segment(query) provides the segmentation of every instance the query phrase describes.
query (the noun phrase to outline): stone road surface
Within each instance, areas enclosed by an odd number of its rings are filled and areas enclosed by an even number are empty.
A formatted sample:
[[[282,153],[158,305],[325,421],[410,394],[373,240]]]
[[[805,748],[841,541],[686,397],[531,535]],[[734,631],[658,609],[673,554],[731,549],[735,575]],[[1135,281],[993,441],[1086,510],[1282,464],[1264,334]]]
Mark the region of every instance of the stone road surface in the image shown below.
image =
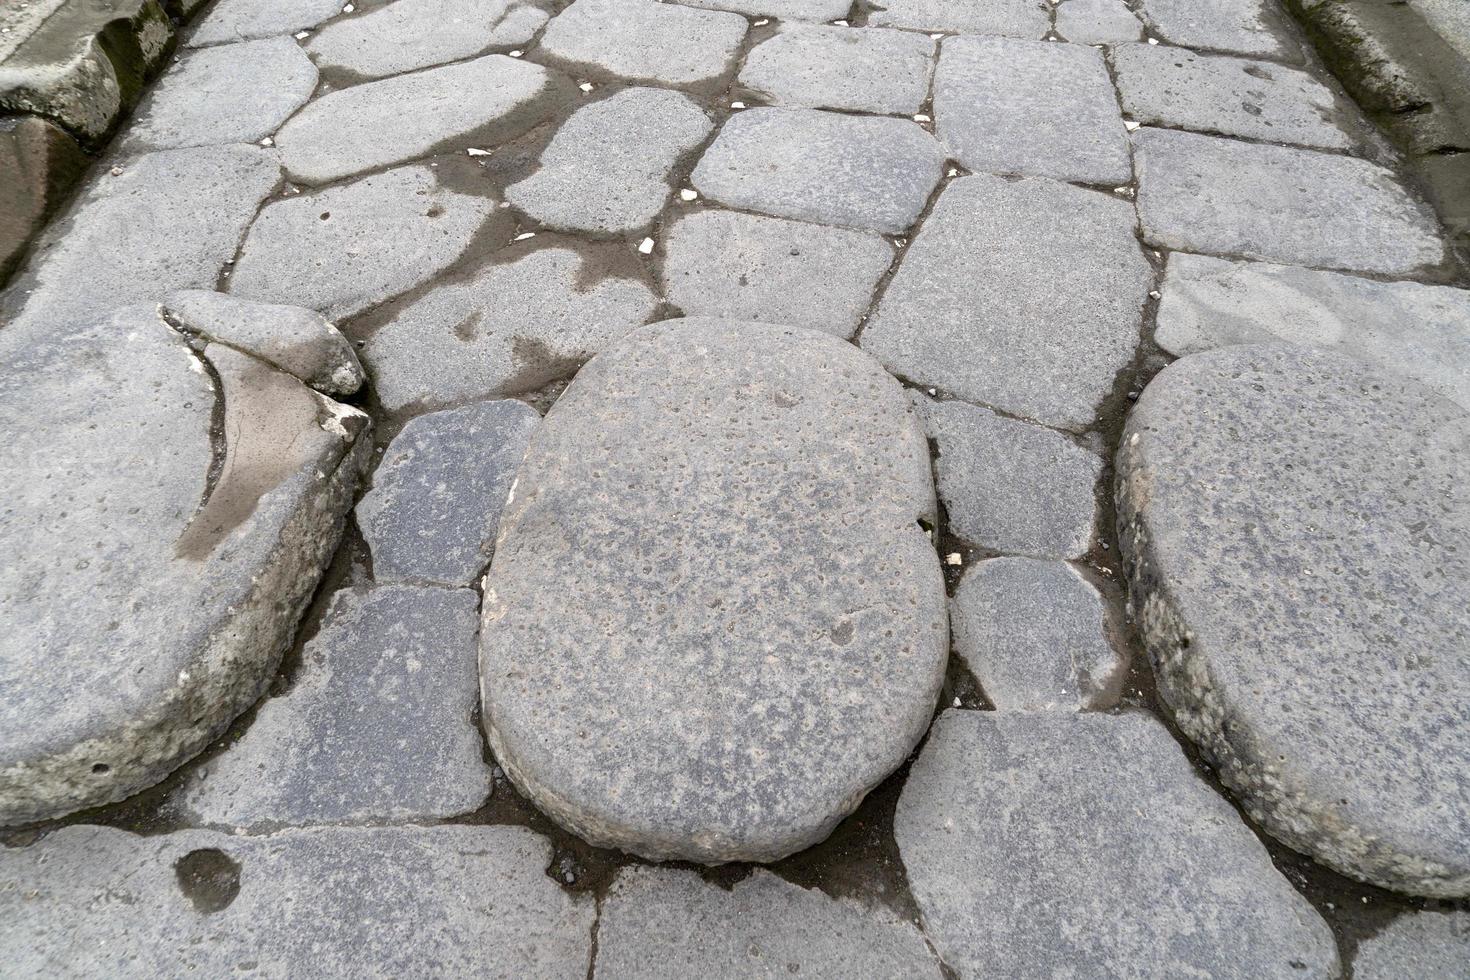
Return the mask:
[[[8,976],[991,977],[1470,977],[1470,302],[1464,270],[1397,157],[1270,0],[217,0],[0,301],[0,854],[0,972]]]

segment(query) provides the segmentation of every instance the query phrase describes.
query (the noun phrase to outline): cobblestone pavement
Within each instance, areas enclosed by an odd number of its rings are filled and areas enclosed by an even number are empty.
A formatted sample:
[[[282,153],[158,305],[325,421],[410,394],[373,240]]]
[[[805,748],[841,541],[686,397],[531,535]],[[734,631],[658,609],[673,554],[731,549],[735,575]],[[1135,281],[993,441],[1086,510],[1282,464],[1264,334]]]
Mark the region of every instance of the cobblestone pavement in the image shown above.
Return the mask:
[[[994,977],[1470,977],[1470,293],[1441,227],[1388,143],[1342,92],[1273,0],[572,0],[217,0],[0,301],[0,541],[0,972],[7,976]]]

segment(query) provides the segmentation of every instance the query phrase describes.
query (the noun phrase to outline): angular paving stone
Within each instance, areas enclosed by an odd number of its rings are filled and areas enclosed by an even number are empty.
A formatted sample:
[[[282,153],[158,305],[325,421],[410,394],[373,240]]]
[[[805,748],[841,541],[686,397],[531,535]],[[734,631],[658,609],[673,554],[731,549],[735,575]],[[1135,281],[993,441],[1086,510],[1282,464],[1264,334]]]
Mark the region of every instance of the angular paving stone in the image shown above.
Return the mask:
[[[249,39],[287,35],[313,28],[340,13],[345,0],[220,0],[187,39],[185,43],[190,46],[212,45]]]
[[[467,282],[439,284],[370,335],[361,353],[375,380],[375,392],[382,406],[391,412],[529,392],[559,378],[570,376],[588,358],[649,319],[658,305],[657,297],[643,284],[631,279],[595,276],[576,252],[561,248],[545,248],[508,263],[488,266]]]
[[[579,109],[562,125],[542,154],[538,171],[506,189],[506,199],[529,216],[551,228],[607,235],[630,233],[644,228],[658,215],[672,190],[668,175],[681,156],[703,143],[714,125],[703,109],[682,94],[657,89],[631,88]]]
[[[356,519],[371,550],[375,581],[416,580],[470,587],[489,564],[503,504],[540,415],[524,402],[502,399],[424,415],[411,420],[391,442],[373,476],[373,487],[356,506]]]
[[[106,827],[72,826],[57,830],[28,848],[1,848],[0,953],[18,976],[90,976],[123,978],[253,975],[334,978],[413,976],[425,973],[510,979],[582,977],[590,969],[593,899],[567,893],[543,873],[552,856],[550,843],[526,829],[506,826],[315,828],[248,838],[198,830],[143,837]]]
[[[1470,290],[1408,282],[1383,282],[1335,273],[1177,253],[1170,255],[1153,339],[1167,352],[1179,356],[1228,345],[1283,342],[1335,349],[1418,381],[1468,409],[1470,403]]]
[[[1333,93],[1308,73],[1272,63],[1231,57],[1202,55],[1177,48],[1130,43],[1113,49],[1112,60],[1124,112],[1140,123],[1182,128],[1226,135],[1336,149],[1350,149],[1355,142],[1333,119],[1342,115]]]
[[[1254,144],[1189,133],[1145,128],[1134,134],[1139,188],[1137,206],[1144,235],[1151,244],[1187,251],[1221,253],[1304,265],[1400,274],[1442,261],[1445,253],[1432,212],[1408,193],[1391,171],[1365,160],[1292,148]]]
[[[122,146],[129,151],[238,142],[255,142],[270,134],[311,97],[317,83],[317,70],[292,38],[285,37],[227,45],[191,53],[161,78],[129,129]]]
[[[711,9],[732,11],[756,17],[771,17],[786,21],[800,20],[815,21],[831,21],[846,17],[852,6],[849,0],[679,0],[683,5]]]
[[[577,0],[550,22],[540,41],[539,51],[563,67],[634,81],[684,85],[715,81],[730,70],[749,26],[745,19],[733,13],[705,10],[651,0]]]
[[[1200,779],[1163,726],[1147,715],[982,712],[951,710],[940,716],[905,785],[895,816],[895,837],[929,936],[947,964],[963,977],[1050,978],[1066,974],[1167,979],[1185,976],[1329,978],[1339,976],[1338,957],[1331,932],[1309,903],[1275,870],[1268,853],[1230,806]]]
[[[937,443],[936,477],[940,499],[945,503],[950,531],[962,539],[995,551],[1059,558],[1079,558],[1088,551],[1095,527],[1095,488],[1102,469],[1102,460],[1055,431],[998,416],[988,410],[956,401],[936,402],[915,394],[913,401],[930,438]]]
[[[999,558],[983,561],[966,572],[950,604],[955,649],[975,676],[988,699],[999,710],[1096,710],[1111,707],[1117,700],[1127,662],[1108,641],[1103,601],[1095,588],[1067,563],[1023,558]]]
[[[847,115],[808,109],[761,108],[741,112],[729,118],[691,175],[692,184],[703,194],[727,205],[796,219],[896,234],[908,228],[918,217],[941,176],[944,154],[936,141],[918,125],[908,120]]]
[[[822,978],[940,978],[940,966],[916,927],[849,899],[838,899],[794,885],[760,868],[728,890],[704,881],[693,871],[634,865],[621,869],[603,902],[598,928],[598,953],[594,977],[606,980],[681,980],[692,977],[771,977],[782,975]]]
[[[960,37],[945,39],[934,81],[934,109],[938,134],[957,160],[968,169],[1000,173],[1036,174],[1062,180],[1115,185],[1132,179],[1128,142],[1113,88],[1100,52],[1086,46],[983,37]]]
[[[8,557],[0,567],[0,688],[6,691],[6,710],[0,713],[0,825],[34,821],[117,800],[156,782],[204,746],[255,700],[271,675],[336,544],[368,446],[366,416],[322,397],[289,376],[234,350],[211,343],[200,358],[154,308],[138,305],[85,329],[46,335],[0,330],[0,426],[7,435],[0,475],[0,547]]]
[[[1051,28],[1051,17],[1047,5],[1037,0],[870,0],[868,22],[872,26],[885,26],[935,32],[956,32],[970,34],[993,34],[1040,40]]]
[[[230,293],[244,298],[310,307],[335,320],[343,319],[428,280],[455,262],[496,208],[492,198],[460,194],[440,187],[432,169],[419,165],[392,170],[318,192],[275,201],[264,208],[247,236],[229,284]]]
[[[893,261],[893,247],[877,235],[780,219],[716,210],[703,210],[684,215],[668,231],[662,277],[667,300],[686,314],[733,317],[819,329],[850,339],[870,304],[876,284]]]
[[[1141,11],[1147,24],[1158,37],[1170,44],[1232,53],[1273,57],[1287,57],[1295,54],[1294,47],[1285,41],[1284,16],[1274,8],[1272,0],[1143,0]]]
[[[1098,403],[1111,391],[1117,372],[1131,361],[1139,336],[1141,314],[1153,275],[1134,238],[1134,213],[1126,201],[1036,178],[1012,182],[984,174],[958,179],[947,188],[909,249],[862,336],[862,345],[895,373],[917,383],[937,386],[952,395],[1063,428],[1081,430],[1092,424]]]
[[[944,590],[936,555],[918,521],[932,519],[934,505],[927,447],[901,388],[856,348],[821,332],[734,321],[689,319],[647,326],[585,366],[535,433],[505,511],[486,587],[481,640],[482,695],[487,732],[496,760],[539,808],[588,841],[656,859],[771,861],[819,841],[903,760],[928,727],[949,649]]]
[[[1135,14],[1120,0],[1063,0],[1055,7],[1056,30],[1063,38],[1076,44],[1107,45],[1140,40],[1144,28]]]
[[[1461,897],[1470,890],[1470,679],[1470,495],[1470,412],[1420,387],[1337,354],[1288,346],[1237,346],[1190,356],[1167,368],[1147,387],[1128,420],[1117,462],[1118,526],[1137,620],[1165,698],[1181,730],[1196,742],[1266,832],[1348,875],[1414,894]]]
[[[738,76],[738,83],[762,93],[774,103],[885,114],[916,114],[927,99],[936,43],[923,35],[899,31],[799,24],[781,25],[774,36],[751,49]]]
[[[1353,961],[1354,980],[1401,980],[1412,977],[1451,980],[1470,980],[1470,913],[1420,911],[1403,913],[1385,929],[1360,943]]]
[[[397,0],[328,26],[306,42],[306,51],[323,71],[336,71],[362,78],[377,78],[467,58],[494,49],[527,44],[548,20],[548,14],[538,7],[516,0]]]
[[[19,263],[26,245],[41,228],[82,175],[90,161],[79,145],[59,127],[41,118],[26,116],[0,119],[0,209],[0,286]]]
[[[474,723],[477,597],[472,590],[383,584],[366,592],[338,591],[318,634],[306,644],[293,685],[287,693],[264,701],[241,739],[192,774],[179,793],[179,805],[197,822],[242,828],[374,820],[418,820],[453,816],[478,809],[491,794],[492,779]]]

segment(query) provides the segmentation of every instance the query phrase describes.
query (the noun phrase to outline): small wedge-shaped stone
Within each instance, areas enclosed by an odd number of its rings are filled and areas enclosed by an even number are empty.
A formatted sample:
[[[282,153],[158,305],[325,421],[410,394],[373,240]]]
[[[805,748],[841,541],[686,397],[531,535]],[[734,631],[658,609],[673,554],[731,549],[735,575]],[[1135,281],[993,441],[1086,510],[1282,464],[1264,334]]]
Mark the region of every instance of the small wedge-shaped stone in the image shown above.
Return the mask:
[[[364,78],[375,78],[464,59],[491,49],[527,43],[546,22],[549,14],[535,5],[517,0],[395,0],[363,14],[328,26],[306,42],[307,53],[325,73],[333,70]]]
[[[827,333],[753,323],[691,319],[646,326],[586,365],[535,433],[507,504],[485,590],[480,656],[485,724],[496,759],[525,793],[550,816],[591,842],[656,859],[771,861],[819,841],[904,759],[928,725],[949,655],[945,598],[938,560],[918,521],[932,519],[934,504],[927,446],[901,388],[870,357]]]
[[[745,19],[735,14],[649,0],[577,0],[551,21],[542,38],[538,50],[566,70],[607,75],[635,82],[654,82],[681,86],[715,81],[733,67],[737,51],[748,29]]]

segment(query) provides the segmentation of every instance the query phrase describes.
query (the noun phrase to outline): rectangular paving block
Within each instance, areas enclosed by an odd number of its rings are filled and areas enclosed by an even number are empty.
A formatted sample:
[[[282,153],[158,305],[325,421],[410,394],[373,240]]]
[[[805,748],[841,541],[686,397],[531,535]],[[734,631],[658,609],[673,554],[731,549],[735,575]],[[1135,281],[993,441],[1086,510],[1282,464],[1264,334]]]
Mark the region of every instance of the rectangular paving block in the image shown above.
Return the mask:
[[[736,53],[749,27],[744,18],[729,12],[704,10],[651,0],[577,0],[549,22],[538,49],[552,61],[571,71],[608,75],[624,80],[683,85],[713,82],[734,67]]]
[[[1285,40],[1285,15],[1272,0],[1143,0],[1141,13],[1152,33],[1168,43],[1187,47],[1241,54],[1283,58],[1296,55],[1295,45]]]
[[[868,24],[932,32],[955,32],[967,34],[990,34],[1038,40],[1046,36],[1052,24],[1048,5],[1040,0],[872,0],[869,4]]]
[[[888,114],[915,114],[927,99],[936,43],[922,34],[874,28],[790,24],[781,26],[776,35],[751,49],[738,78],[739,84],[760,92],[774,104],[803,106]]]

